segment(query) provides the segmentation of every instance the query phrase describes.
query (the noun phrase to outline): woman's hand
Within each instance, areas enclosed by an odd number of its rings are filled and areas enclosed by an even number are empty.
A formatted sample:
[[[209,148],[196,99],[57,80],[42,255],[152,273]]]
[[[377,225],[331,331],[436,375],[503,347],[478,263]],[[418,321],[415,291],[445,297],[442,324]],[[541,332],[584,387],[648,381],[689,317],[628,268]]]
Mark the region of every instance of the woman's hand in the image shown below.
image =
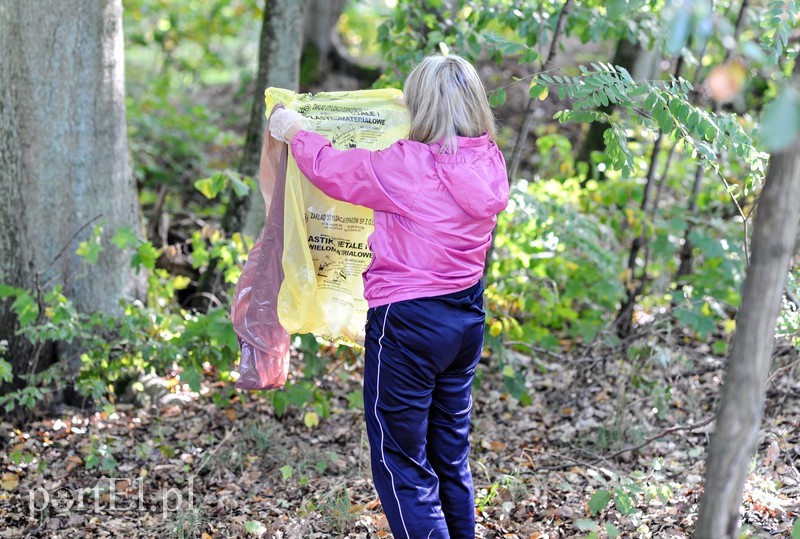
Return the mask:
[[[302,115],[295,111],[283,108],[276,111],[269,117],[269,128],[271,136],[276,139],[290,144],[294,136],[301,130],[305,128],[306,120]]]

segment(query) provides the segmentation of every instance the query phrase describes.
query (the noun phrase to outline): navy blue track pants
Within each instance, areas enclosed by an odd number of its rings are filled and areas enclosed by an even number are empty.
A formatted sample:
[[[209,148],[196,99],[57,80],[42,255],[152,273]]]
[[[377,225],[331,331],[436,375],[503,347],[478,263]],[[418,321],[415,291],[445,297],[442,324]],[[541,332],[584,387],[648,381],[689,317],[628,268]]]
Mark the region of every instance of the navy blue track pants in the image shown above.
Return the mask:
[[[402,301],[370,309],[366,328],[364,394],[364,403],[368,438],[370,443],[373,480],[392,531],[396,539],[432,538],[474,538],[475,525],[473,483],[468,461],[472,381],[482,350],[485,315],[483,309],[482,287],[480,282],[466,290],[441,296]]]

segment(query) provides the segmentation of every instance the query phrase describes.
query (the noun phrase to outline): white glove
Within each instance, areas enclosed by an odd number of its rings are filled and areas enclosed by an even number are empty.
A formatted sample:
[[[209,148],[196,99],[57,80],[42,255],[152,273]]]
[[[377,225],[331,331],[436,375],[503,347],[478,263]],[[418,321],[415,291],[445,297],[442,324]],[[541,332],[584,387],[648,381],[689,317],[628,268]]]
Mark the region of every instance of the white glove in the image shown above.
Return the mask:
[[[290,143],[295,134],[299,131],[305,128],[306,120],[302,115],[295,111],[283,108],[276,111],[269,117],[269,129],[272,137],[286,143]]]

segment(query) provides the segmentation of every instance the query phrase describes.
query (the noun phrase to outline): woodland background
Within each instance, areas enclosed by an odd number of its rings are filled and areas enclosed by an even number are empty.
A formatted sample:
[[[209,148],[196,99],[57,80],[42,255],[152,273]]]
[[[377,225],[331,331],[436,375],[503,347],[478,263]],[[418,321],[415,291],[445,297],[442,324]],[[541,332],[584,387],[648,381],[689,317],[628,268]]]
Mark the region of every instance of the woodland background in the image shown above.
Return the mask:
[[[800,84],[797,79],[798,11],[795,1],[327,0],[0,0],[0,445],[0,537],[387,537],[389,533],[371,484],[361,416],[361,354],[300,334],[293,339],[291,379],[283,391],[239,392],[233,389],[238,348],[228,315],[232,290],[263,219],[263,204],[252,179],[258,171],[267,85],[317,92],[400,85],[414,63],[428,54],[454,52],[476,62],[500,125],[499,142],[508,162],[513,201],[500,218],[486,274],[486,352],[476,381],[472,456],[479,537],[800,537],[800,381],[798,377],[800,249],[796,235],[800,201]],[[118,506],[142,499],[135,511]]]

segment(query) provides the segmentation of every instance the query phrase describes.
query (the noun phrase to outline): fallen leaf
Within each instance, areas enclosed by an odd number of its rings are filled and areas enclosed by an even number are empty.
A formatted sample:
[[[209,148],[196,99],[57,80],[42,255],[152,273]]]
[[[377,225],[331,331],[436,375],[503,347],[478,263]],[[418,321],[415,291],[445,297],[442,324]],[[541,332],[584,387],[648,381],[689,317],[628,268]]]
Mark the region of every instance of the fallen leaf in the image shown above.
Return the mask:
[[[780,449],[778,445],[777,441],[773,440],[770,444],[767,449],[764,464],[767,467],[774,467],[780,454]]]
[[[5,490],[12,490],[16,489],[19,483],[19,478],[16,474],[12,473],[4,473],[0,482],[0,487]]]
[[[69,472],[74,469],[74,468],[83,464],[83,460],[79,456],[75,455],[71,455],[65,459],[66,463],[66,471]]]

